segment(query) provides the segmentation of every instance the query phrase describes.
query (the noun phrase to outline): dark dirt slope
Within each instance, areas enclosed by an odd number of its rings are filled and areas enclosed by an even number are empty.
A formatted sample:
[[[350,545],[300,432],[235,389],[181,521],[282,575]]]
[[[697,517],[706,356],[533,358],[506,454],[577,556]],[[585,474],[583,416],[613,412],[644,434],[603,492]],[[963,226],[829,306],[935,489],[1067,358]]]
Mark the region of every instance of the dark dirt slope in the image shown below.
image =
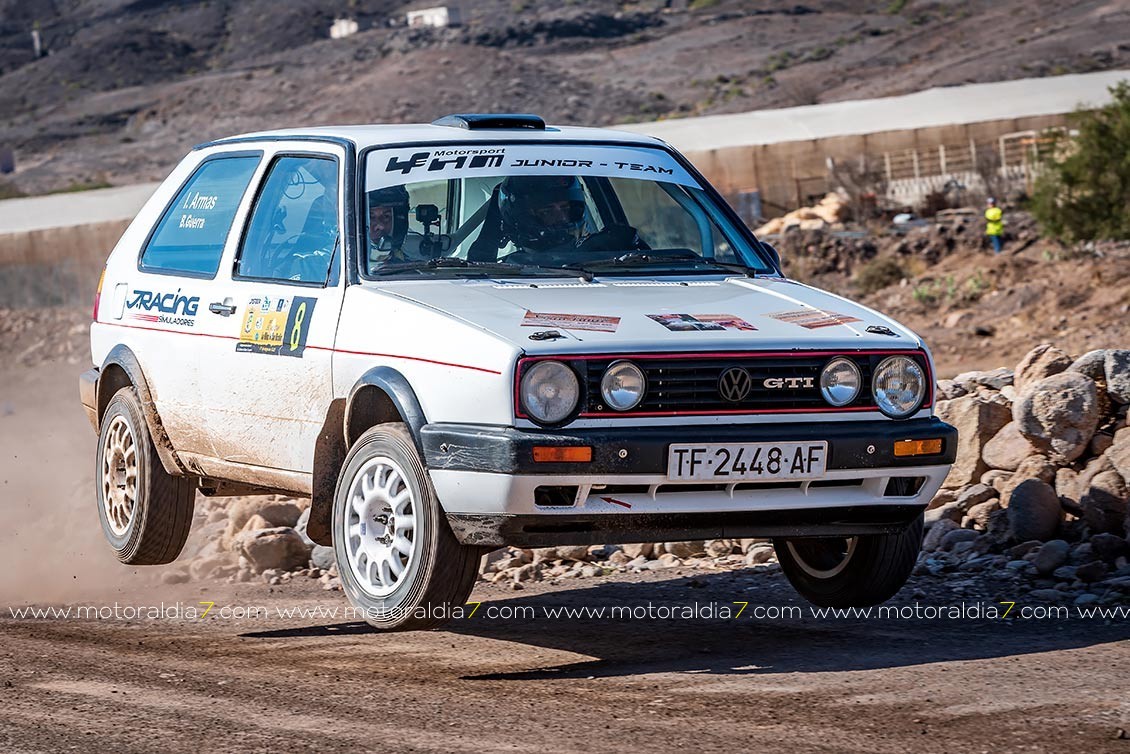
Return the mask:
[[[487,0],[462,3],[466,23],[458,29],[415,30],[389,25],[420,4],[380,0],[133,0],[0,0],[0,145],[16,148],[19,168],[13,180],[22,191],[37,192],[95,180],[123,183],[160,177],[194,143],[239,131],[298,124],[429,120],[446,112],[464,110],[534,110],[557,122],[604,124],[887,95],[933,86],[1130,67],[1130,6],[1123,0],[1092,0],[1035,6],[1025,0],[835,2],[819,0],[794,5],[733,0],[646,0],[634,3],[539,0]],[[328,27],[338,15],[356,18],[362,31],[344,41],[328,40]],[[37,25],[52,54],[32,60],[30,30]]]

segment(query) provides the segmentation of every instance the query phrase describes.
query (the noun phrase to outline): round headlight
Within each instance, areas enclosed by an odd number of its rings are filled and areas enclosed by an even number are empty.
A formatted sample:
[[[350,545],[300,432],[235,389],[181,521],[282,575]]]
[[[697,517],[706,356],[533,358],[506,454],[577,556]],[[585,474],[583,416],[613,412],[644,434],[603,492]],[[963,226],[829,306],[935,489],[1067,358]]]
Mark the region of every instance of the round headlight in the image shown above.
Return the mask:
[[[637,406],[641,401],[644,395],[646,384],[645,377],[641,369],[633,363],[626,361],[617,361],[610,365],[605,372],[601,381],[601,392],[604,402],[611,408],[617,411],[627,411]]]
[[[528,369],[521,379],[520,388],[521,403],[528,415],[536,421],[546,424],[552,424],[560,422],[569,416],[576,408],[580,395],[580,385],[575,373],[569,366],[557,361],[541,361]]]
[[[860,372],[854,361],[840,357],[831,360],[824,366],[820,379],[820,388],[822,396],[832,406],[845,406],[855,400],[859,393],[862,381]]]
[[[873,377],[873,391],[876,402],[881,411],[892,418],[903,418],[917,411],[925,397],[927,388],[924,370],[914,359],[903,356],[891,356],[881,362]]]

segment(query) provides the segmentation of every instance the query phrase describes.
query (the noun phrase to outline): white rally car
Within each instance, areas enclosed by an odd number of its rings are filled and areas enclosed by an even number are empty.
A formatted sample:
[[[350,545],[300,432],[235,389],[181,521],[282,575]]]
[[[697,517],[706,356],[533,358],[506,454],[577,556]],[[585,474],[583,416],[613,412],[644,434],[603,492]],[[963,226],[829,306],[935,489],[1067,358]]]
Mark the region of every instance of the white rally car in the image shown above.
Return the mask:
[[[121,561],[132,564],[166,563],[177,557],[188,533],[195,496],[283,492],[312,498],[308,536],[334,548],[347,598],[378,628],[434,626],[470,593],[482,552],[492,547],[772,536],[784,572],[804,597],[823,605],[867,605],[889,598],[906,582],[921,544],[922,514],[954,460],[957,431],[932,416],[934,383],[930,353],[915,334],[872,310],[784,278],[774,249],[758,241],[687,161],[659,140],[615,131],[547,126],[534,115],[459,115],[427,125],[318,128],[251,134],[204,144],[192,150],[154,194],[111,252],[99,290],[91,333],[94,367],[80,377],[81,399],[97,432],[97,498],[103,530]]]

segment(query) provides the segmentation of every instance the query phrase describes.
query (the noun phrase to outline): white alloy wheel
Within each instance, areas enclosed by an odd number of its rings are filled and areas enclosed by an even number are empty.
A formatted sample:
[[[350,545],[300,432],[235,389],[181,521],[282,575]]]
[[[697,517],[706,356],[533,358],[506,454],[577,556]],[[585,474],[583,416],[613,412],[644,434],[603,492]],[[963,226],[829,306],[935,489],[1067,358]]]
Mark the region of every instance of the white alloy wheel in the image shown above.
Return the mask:
[[[114,535],[123,536],[127,531],[136,509],[138,493],[138,463],[137,444],[131,428],[123,416],[117,414],[112,420],[105,434],[101,471],[102,498],[107,522]]]
[[[818,543],[799,540],[788,540],[787,547],[800,569],[813,578],[826,579],[838,576],[851,561],[858,543],[858,537],[850,537],[836,542],[835,546],[830,546],[826,540]]]
[[[383,455],[368,460],[356,472],[350,483],[345,525],[347,536],[346,548],[349,569],[359,584],[369,595],[379,598],[389,596],[403,581],[417,551],[416,534],[415,501],[402,469],[394,460]]]

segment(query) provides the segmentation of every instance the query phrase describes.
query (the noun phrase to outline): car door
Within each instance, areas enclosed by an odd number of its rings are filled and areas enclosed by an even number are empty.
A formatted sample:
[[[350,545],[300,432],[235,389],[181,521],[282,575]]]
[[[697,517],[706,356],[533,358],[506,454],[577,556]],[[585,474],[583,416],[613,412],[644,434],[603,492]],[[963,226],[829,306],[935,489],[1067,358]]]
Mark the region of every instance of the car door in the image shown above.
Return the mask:
[[[214,341],[200,386],[207,404],[215,458],[221,462],[303,473],[312,472],[314,446],[332,399],[331,357],[342,300],[342,211],[344,150],[328,146],[323,151],[296,144],[292,150],[281,144],[271,155],[227,270],[222,270],[208,305],[222,311],[225,338]]]
[[[189,453],[211,454],[207,429],[207,412],[200,389],[201,357],[207,350],[211,323],[207,305],[235,222],[245,207],[245,196],[263,156],[260,150],[222,150],[204,154],[175,193],[140,249],[135,268],[116,271],[114,288],[107,293],[108,322],[121,329],[118,341],[131,349],[140,362],[157,411],[175,449]]]

